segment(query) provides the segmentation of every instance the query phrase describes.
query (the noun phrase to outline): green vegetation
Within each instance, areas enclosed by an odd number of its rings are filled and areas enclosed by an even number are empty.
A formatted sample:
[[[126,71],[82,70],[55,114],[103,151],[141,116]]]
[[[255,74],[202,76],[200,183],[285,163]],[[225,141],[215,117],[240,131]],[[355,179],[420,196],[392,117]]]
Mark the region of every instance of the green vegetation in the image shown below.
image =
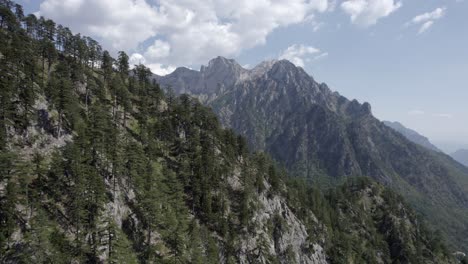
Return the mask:
[[[425,229],[401,199],[381,186],[364,179],[349,182],[325,195],[301,181],[291,180],[263,153],[249,153],[245,140],[229,130],[222,129],[215,115],[208,109],[186,95],[178,97],[164,93],[152,79],[150,69],[138,64],[131,71],[126,53],[120,52],[116,61],[91,38],[72,34],[70,30],[49,20],[23,15],[21,6],[2,0],[0,7],[0,263],[247,263],[293,263],[313,256],[334,263],[358,263],[382,260],[386,263],[449,263],[451,259],[444,246],[432,232]],[[292,235],[292,241],[307,240],[299,248],[285,239]],[[308,233],[290,232],[293,227],[300,231],[303,226]],[[326,253],[314,251],[325,247]],[[276,211],[266,211],[270,206]]]
[[[322,228],[326,230],[326,245],[331,263],[382,263],[424,263],[429,259],[434,259],[435,263],[443,263],[447,261],[444,256],[450,255],[438,232],[432,232],[408,207],[400,196],[367,178],[351,178],[339,187],[330,190],[324,195],[317,189],[308,186],[301,180],[290,180],[288,197],[296,214],[307,222],[313,222],[306,210],[311,209],[322,224]],[[320,233],[320,230],[310,230],[311,233]]]

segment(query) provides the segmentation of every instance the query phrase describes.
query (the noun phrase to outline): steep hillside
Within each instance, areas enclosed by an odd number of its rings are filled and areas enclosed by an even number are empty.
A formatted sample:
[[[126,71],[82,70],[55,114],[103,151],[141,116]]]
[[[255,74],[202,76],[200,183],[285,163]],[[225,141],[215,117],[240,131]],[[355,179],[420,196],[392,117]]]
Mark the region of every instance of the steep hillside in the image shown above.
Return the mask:
[[[409,140],[426,148],[434,151],[441,152],[438,148],[431,143],[428,138],[423,136],[417,132],[402,125],[401,123],[397,122],[383,121],[384,124],[392,128],[403,135]]]
[[[400,196],[378,184],[374,183],[367,178],[349,180],[339,188],[330,191],[327,195],[327,199],[333,207],[339,221],[333,228],[339,231],[332,241],[334,250],[330,251],[330,258],[336,263],[419,263],[427,261],[420,258],[420,254],[432,259],[445,250],[438,234],[432,233],[421,241],[420,234],[427,234],[425,227],[419,225],[413,211],[409,209]],[[431,249],[421,247],[421,243],[431,245]],[[384,243],[387,247],[375,246]],[[445,261],[442,259],[438,259],[435,263]],[[354,250],[355,254],[348,254]],[[387,250],[381,251],[382,247]]]
[[[410,141],[372,116],[371,108],[368,103],[361,104],[355,100],[349,100],[328,88],[326,84],[319,84],[302,69],[285,60],[265,62],[251,70],[246,70],[234,61],[219,57],[211,61],[199,71],[180,69],[169,75],[155,78],[164,87],[171,86],[176,93],[188,93],[199,98],[216,112],[223,125],[247,137],[250,146],[257,150],[266,151],[287,168],[290,173],[327,186],[333,185],[347,177],[363,175],[368,176],[392,188],[406,197],[416,208],[449,236],[454,247],[468,249],[468,170],[445,155],[428,150]],[[230,71],[236,80],[223,78]],[[195,80],[196,87],[188,84]]]
[[[220,127],[216,117],[209,109],[187,96],[176,97],[164,94],[158,84],[150,81],[151,72],[141,64],[130,72],[127,55],[121,51],[116,61],[92,39],[73,34],[67,29],[47,19],[22,16],[21,7],[4,0],[0,6],[0,101],[0,262],[5,263],[360,263],[410,263],[455,263],[449,253],[432,231],[427,230],[400,198],[387,194],[386,188],[364,179],[351,181],[326,195],[296,180],[289,180],[264,153],[250,154],[244,139]]]

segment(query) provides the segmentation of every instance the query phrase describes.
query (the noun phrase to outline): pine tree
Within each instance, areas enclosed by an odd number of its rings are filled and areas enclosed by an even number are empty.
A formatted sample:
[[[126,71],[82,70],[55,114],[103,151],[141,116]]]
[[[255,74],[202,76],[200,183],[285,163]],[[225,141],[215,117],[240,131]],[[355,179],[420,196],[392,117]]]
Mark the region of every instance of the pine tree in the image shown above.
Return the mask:
[[[104,82],[105,83],[107,83],[111,77],[111,75],[113,71],[113,60],[108,51],[104,51],[102,55],[102,59],[101,68],[103,72]]]
[[[203,259],[203,251],[202,242],[200,236],[201,236],[200,232],[200,228],[196,220],[192,220],[190,227],[190,263],[197,264],[205,263]]]
[[[204,238],[206,251],[205,258],[205,263],[210,264],[214,264],[219,263],[219,249],[217,244],[215,240],[210,234],[206,227],[202,227],[202,237]]]
[[[16,205],[18,202],[18,198],[20,191],[18,184],[12,179],[8,179],[6,182],[5,196],[0,199],[0,208],[3,210],[0,210],[0,256],[3,255],[3,256],[7,255],[8,251],[6,250],[10,248],[10,238],[12,234],[17,228],[17,218]]]
[[[112,243],[109,243],[108,262],[113,264],[126,263],[130,264],[134,264],[138,263],[137,257],[132,250],[132,246],[130,242],[125,235],[116,225],[111,219],[109,228],[110,232],[109,236]]]
[[[147,230],[145,236],[143,255],[143,258],[148,261],[155,258],[153,250],[154,246],[153,241],[154,232],[162,223],[163,219],[161,219],[164,212],[162,207],[164,202],[161,192],[162,192],[161,175],[161,165],[155,162],[151,163],[147,161],[141,169],[143,169],[142,174],[135,175],[135,181],[136,193],[139,206],[141,207],[142,219]],[[133,170],[138,168],[134,167]]]
[[[124,79],[125,78],[128,76],[129,72],[129,67],[130,69],[129,62],[129,58],[127,54],[123,51],[119,51],[118,56],[118,70]]]
[[[164,193],[166,203],[164,206],[163,204],[165,221],[164,225],[166,230],[163,235],[171,251],[174,258],[177,262],[183,261],[186,257],[184,253],[187,244],[186,239],[188,228],[188,222],[184,199],[183,187],[176,177],[176,174],[165,167],[163,167],[163,178],[164,190],[166,190]]]

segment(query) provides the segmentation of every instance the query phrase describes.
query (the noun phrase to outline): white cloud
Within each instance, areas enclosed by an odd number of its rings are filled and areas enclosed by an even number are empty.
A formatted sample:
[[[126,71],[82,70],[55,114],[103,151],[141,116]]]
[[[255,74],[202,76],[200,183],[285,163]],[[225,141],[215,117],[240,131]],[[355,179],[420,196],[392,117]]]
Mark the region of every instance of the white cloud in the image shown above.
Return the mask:
[[[423,115],[426,113],[422,110],[418,109],[413,109],[415,110],[410,110],[408,113],[408,114],[414,116],[419,115]]]
[[[171,48],[169,43],[161,40],[157,39],[152,45],[148,47],[145,53],[145,56],[152,59],[156,59],[165,58],[169,56],[170,54],[170,50]]]
[[[131,68],[134,68],[134,65],[143,64],[149,68],[150,68],[151,72],[163,76],[161,75],[166,75],[172,72],[176,69],[176,67],[171,65],[165,65],[158,63],[152,63],[147,61],[145,57],[141,54],[137,53],[134,53],[130,55],[129,62]]]
[[[328,11],[332,12],[335,11],[337,4],[338,0],[331,0],[328,5],[329,7],[328,6]]]
[[[304,67],[305,64],[304,61],[309,61],[312,59],[319,59],[328,56],[328,53],[323,53],[318,49],[312,46],[310,46],[294,44],[290,46],[280,54],[279,59],[285,59],[290,61],[297,66]]]
[[[138,0],[134,1],[130,0],[45,0],[40,6],[38,14],[53,19],[57,22],[70,27],[73,31],[92,36],[96,36],[107,49],[124,50],[128,50],[136,47],[140,43],[156,33],[155,25],[162,19],[158,15],[158,10],[149,5],[145,0]]]
[[[432,25],[433,25],[434,21],[427,21],[423,23],[418,31],[418,34],[421,34],[428,30]]]
[[[168,66],[156,63],[149,63],[151,64],[146,64],[147,67],[150,68],[151,72],[161,76],[166,75],[173,72],[176,68],[175,66],[171,66],[171,65]]]
[[[379,19],[389,16],[390,14],[394,12],[402,6],[402,2],[393,0],[346,0],[341,5],[342,10],[350,16],[351,22],[360,26],[367,27],[376,24]]]
[[[70,26],[72,30],[95,37],[103,43],[104,47],[113,50],[124,50],[130,53],[137,52],[144,55],[147,63],[157,63],[165,65],[191,65],[204,63],[209,59],[219,55],[230,57],[236,56],[242,51],[265,43],[268,35],[277,28],[310,21],[315,22],[315,14],[329,11],[329,0],[261,0],[257,1],[247,0],[232,1],[222,0],[201,1],[197,0],[45,0],[40,6],[39,14],[53,19],[57,22]],[[140,45],[149,39],[154,39],[153,43],[147,48]]]
[[[427,21],[436,20],[441,18],[444,16],[446,8],[444,7],[440,8],[436,8],[434,11],[422,14],[417,16],[412,19],[412,22],[415,24],[422,23]]]
[[[434,10],[434,11],[421,14],[414,17],[410,22],[406,23],[407,27],[409,25],[420,25],[418,32],[418,34],[421,34],[427,31],[435,22],[435,21],[440,19],[445,16],[446,12],[446,7],[439,7]]]
[[[138,53],[134,53],[130,56],[129,61],[129,63],[132,68],[133,68],[134,65],[143,64],[147,63],[146,62],[146,60],[143,55],[142,55]]]

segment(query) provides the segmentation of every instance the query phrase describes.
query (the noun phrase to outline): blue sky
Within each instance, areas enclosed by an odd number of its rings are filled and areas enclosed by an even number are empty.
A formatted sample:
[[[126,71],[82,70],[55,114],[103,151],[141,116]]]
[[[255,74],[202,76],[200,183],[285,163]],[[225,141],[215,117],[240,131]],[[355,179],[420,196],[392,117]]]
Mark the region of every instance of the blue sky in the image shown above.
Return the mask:
[[[197,69],[211,58],[219,55],[234,58],[242,65],[251,67],[266,59],[286,58],[303,68],[319,82],[325,82],[334,90],[348,97],[371,103],[374,115],[383,120],[398,121],[430,138],[434,143],[449,152],[461,147],[468,147],[468,0],[293,0],[285,1],[275,0],[239,1],[217,0],[204,1],[186,0],[21,0],[26,11],[43,15],[70,27],[74,31],[94,37],[113,53],[123,49],[132,56],[133,62],[144,62],[155,72],[162,74],[169,72],[176,66],[186,66]]]

